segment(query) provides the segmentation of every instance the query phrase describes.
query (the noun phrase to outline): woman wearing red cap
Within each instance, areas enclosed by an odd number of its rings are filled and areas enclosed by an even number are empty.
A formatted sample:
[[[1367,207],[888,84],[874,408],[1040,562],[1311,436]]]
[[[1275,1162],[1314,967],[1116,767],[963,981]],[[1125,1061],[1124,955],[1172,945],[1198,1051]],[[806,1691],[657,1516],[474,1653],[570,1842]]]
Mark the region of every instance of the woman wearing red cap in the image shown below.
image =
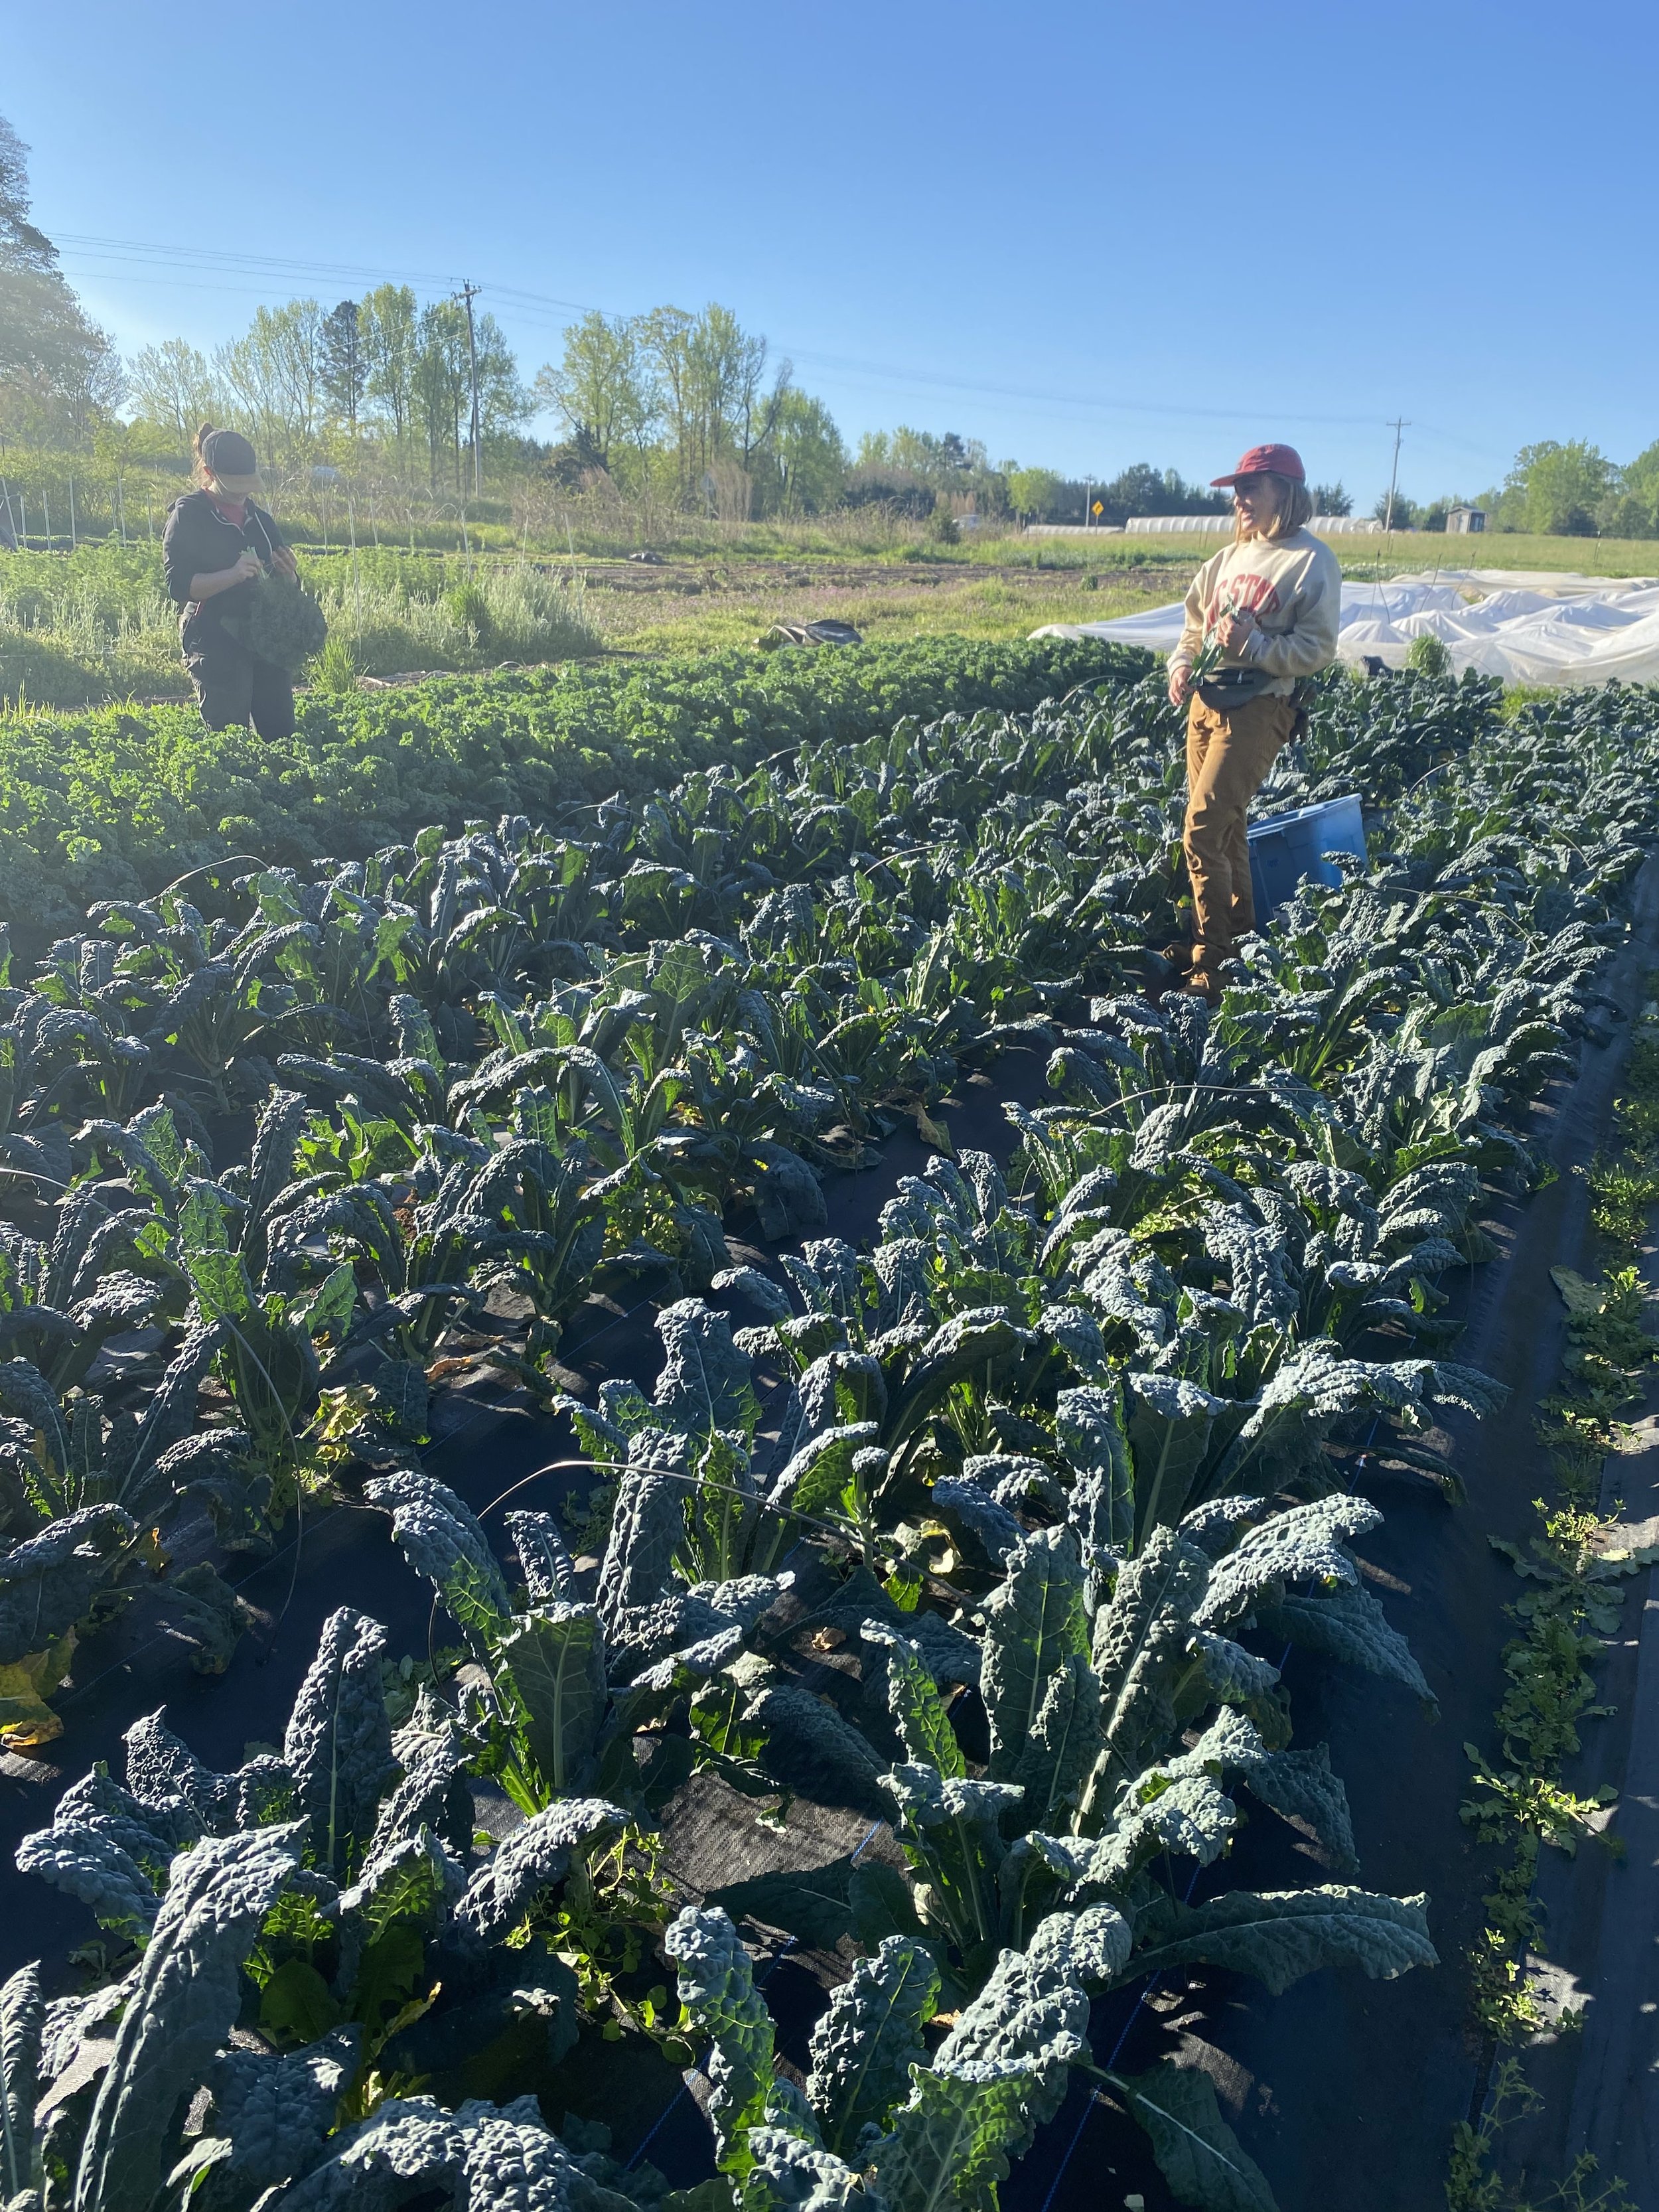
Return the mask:
[[[194,441],[198,489],[175,501],[167,516],[162,551],[168,595],[181,607],[180,643],[205,724],[214,731],[251,720],[259,737],[272,741],[290,736],[295,726],[294,690],[289,673],[247,650],[225,624],[247,611],[250,582],[267,562],[291,577],[298,574],[294,558],[272,517],[252,496],[260,488],[254,448],[241,434],[203,424]]]
[[[1331,549],[1305,526],[1313,511],[1302,459],[1288,445],[1267,444],[1250,449],[1232,473],[1212,481],[1233,489],[1237,513],[1234,542],[1201,567],[1187,595],[1182,636],[1168,665],[1171,702],[1189,702],[1187,751],[1188,797],[1182,840],[1194,909],[1188,988],[1216,1001],[1221,965],[1255,925],[1246,829],[1249,804],[1299,720],[1298,684],[1335,659],[1340,605],[1340,571]],[[1194,685],[1193,665],[1205,648],[1213,648],[1218,663]]]

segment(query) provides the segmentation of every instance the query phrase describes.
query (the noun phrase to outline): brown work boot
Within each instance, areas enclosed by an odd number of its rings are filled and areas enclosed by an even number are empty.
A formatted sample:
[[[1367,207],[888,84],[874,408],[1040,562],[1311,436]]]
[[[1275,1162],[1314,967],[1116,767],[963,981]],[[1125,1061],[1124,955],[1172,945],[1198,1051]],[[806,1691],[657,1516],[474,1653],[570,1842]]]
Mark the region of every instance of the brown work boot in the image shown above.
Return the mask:
[[[1160,949],[1163,957],[1178,970],[1185,970],[1192,965],[1194,949],[1191,942],[1184,939],[1174,942]]]
[[[1201,996],[1212,1008],[1219,1005],[1222,986],[1218,977],[1211,969],[1194,965],[1177,984],[1176,988],[1189,994]]]

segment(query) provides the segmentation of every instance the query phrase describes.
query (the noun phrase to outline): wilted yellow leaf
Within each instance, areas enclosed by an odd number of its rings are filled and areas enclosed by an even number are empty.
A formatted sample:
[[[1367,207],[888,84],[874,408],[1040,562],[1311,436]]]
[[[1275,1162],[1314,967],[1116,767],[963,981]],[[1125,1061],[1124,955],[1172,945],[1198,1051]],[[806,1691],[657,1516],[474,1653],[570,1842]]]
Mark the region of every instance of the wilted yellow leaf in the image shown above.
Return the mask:
[[[17,1749],[37,1747],[57,1739],[63,1732],[64,1722],[46,1701],[46,1694],[63,1680],[76,1646],[74,1628],[40,1651],[0,1668],[0,1742]]]
[[[954,1143],[947,1126],[941,1121],[937,1121],[931,1117],[924,1106],[918,1104],[915,1110],[918,1135],[922,1141],[949,1158],[956,1158]]]

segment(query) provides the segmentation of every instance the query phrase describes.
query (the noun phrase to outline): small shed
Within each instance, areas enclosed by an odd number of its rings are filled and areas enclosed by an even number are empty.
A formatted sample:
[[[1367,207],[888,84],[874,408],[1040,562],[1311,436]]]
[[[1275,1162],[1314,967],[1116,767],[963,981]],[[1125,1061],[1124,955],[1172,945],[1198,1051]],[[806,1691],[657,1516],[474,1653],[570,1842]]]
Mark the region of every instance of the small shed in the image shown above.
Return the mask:
[[[1461,534],[1483,532],[1486,526],[1486,511],[1474,507],[1457,507],[1449,511],[1445,526],[1447,532]]]

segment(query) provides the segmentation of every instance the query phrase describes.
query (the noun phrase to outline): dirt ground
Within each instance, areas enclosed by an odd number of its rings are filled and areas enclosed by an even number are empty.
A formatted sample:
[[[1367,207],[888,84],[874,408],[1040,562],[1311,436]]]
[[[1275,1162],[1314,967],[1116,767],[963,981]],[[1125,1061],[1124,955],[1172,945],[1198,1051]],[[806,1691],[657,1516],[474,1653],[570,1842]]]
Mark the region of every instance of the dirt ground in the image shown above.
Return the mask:
[[[946,633],[994,638],[1021,637],[1043,623],[1102,620],[1171,600],[1184,588],[1185,573],[1162,566],[1092,571],[1073,565],[1036,567],[1032,560],[1003,564],[762,560],[716,562],[664,560],[660,566],[624,562],[591,564],[586,569],[588,607],[616,650],[639,652],[681,651],[748,644],[775,623],[831,618],[851,623],[867,640]]]

